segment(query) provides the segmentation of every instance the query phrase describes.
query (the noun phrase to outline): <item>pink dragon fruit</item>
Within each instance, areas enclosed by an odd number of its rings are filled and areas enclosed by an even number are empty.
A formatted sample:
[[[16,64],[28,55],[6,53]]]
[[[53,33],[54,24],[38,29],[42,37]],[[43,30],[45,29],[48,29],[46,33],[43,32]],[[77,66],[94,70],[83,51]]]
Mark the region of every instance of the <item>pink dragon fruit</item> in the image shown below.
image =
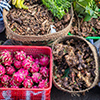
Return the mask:
[[[5,73],[5,69],[1,64],[0,66],[0,76],[4,75]]]
[[[15,72],[15,68],[12,66],[7,66],[6,69],[7,74],[11,75]]]
[[[32,65],[32,64],[28,59],[24,59],[26,60],[23,60],[22,65],[22,67],[28,70]]]
[[[30,67],[30,71],[31,73],[38,72],[40,67],[39,66],[39,65],[34,62],[31,68]]]
[[[26,78],[23,82],[24,87],[27,88],[31,88],[33,84],[32,78]]]
[[[28,74],[28,70],[26,70],[23,68],[22,68],[17,71],[21,74],[21,72],[24,76],[24,78],[28,77],[29,73]]]
[[[7,75],[3,75],[1,78],[1,83],[4,85],[8,85],[9,84],[9,80],[12,79]]]
[[[27,55],[27,58],[25,58],[29,60],[29,61],[33,63],[34,61],[33,57],[31,56],[33,55]]]
[[[45,66],[47,66],[49,63],[49,57],[46,55],[41,55],[40,58],[40,65]]]
[[[14,73],[13,76],[14,80],[20,83],[24,80],[24,76],[21,72],[21,74],[18,72]]]
[[[12,57],[11,52],[7,51],[9,50],[5,50],[1,52],[1,54],[0,59],[1,59],[3,64],[6,66],[7,65],[11,65],[12,63]]]
[[[15,58],[20,61],[24,60],[26,57],[26,53],[23,51],[16,51],[15,54]]]
[[[20,88],[17,86],[11,86],[11,88]]]
[[[36,58],[35,61],[36,64],[40,64],[39,59],[40,58]]]
[[[2,89],[3,88],[9,88],[9,86],[7,85],[3,85]]]
[[[40,75],[41,73],[43,77],[48,77],[49,69],[45,66],[46,67],[41,67],[40,70]]]
[[[47,88],[48,86],[48,84],[47,79],[45,80],[40,81],[38,87],[41,88]]]
[[[0,87],[3,87],[3,85],[0,81]]]
[[[22,62],[17,60],[14,60],[14,66],[18,69],[22,67]]]
[[[38,88],[38,86],[34,86],[31,88]]]
[[[17,71],[19,72],[14,73],[13,76],[14,80],[20,83],[24,80],[29,73],[28,72],[28,71],[22,68]]]
[[[32,78],[33,82],[36,82],[37,83],[42,80],[42,75],[41,74],[36,72],[37,73],[33,73]]]
[[[22,84],[14,80],[14,79],[13,77],[10,81],[10,85],[13,86],[18,86],[18,87]]]

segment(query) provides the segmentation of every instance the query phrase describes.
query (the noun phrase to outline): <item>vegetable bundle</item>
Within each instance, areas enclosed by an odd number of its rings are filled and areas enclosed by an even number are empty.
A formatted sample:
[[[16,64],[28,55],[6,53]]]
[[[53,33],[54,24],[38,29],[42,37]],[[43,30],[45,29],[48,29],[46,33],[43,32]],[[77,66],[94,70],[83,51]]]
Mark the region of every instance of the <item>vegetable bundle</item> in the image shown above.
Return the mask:
[[[60,21],[66,13],[67,11],[68,13],[68,9],[71,7],[71,3],[69,1],[65,0],[42,0],[43,4],[46,5],[46,6],[48,9],[49,10],[53,13],[53,15],[59,18]]]
[[[98,18],[98,16],[100,16],[99,10],[98,6],[97,6],[95,1],[93,0],[42,0],[43,4],[46,5],[46,6],[48,9],[49,10],[53,13],[53,15],[59,18],[60,21],[66,13],[64,12],[68,12],[68,11],[71,6],[71,2],[73,5],[74,9],[76,12],[79,18],[80,17],[85,17],[84,20],[84,21],[88,21],[92,18]]]

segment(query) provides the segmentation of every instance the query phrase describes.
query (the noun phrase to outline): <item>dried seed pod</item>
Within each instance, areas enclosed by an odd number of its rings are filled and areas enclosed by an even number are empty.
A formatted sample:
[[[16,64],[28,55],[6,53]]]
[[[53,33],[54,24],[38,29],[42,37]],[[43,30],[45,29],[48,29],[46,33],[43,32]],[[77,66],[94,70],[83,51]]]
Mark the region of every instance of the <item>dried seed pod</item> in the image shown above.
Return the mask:
[[[68,85],[68,82],[64,82],[63,85],[63,86],[69,90],[73,91],[71,90],[73,90],[71,86]]]
[[[91,86],[91,81],[90,83],[89,78],[88,76],[84,77],[81,73],[80,70],[77,75],[79,78],[80,80],[81,78],[84,82],[85,80],[85,82],[88,88],[89,87]]]
[[[13,17],[12,13],[10,16],[12,20],[13,23],[14,21],[20,23],[18,24],[22,24],[22,22],[20,18],[17,19]]]

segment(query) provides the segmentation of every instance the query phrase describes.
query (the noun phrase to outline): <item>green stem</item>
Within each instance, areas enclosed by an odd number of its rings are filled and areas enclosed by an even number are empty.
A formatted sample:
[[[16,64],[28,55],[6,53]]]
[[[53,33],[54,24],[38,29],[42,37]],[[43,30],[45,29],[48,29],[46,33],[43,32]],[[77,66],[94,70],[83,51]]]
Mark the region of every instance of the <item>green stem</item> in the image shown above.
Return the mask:
[[[76,3],[85,9],[85,6],[82,5],[76,1]],[[98,13],[94,11],[94,13],[98,15]]]

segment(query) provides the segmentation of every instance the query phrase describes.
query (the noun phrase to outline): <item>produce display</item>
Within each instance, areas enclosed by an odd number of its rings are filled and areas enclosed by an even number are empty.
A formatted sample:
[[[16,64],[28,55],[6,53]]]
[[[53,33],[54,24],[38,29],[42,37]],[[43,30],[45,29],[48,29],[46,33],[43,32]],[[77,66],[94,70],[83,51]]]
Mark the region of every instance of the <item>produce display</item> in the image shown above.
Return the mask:
[[[74,18],[73,21],[72,27],[70,31],[72,33],[70,34],[82,36],[84,37],[91,36],[100,36],[100,17],[96,18],[97,19],[93,18],[89,21],[82,21],[85,19],[81,18]],[[77,22],[77,20],[78,20],[78,21]]]
[[[76,35],[85,37],[92,36],[100,36],[100,5],[100,0],[11,0],[11,8],[9,12],[7,12],[7,17],[4,13],[5,26],[8,30],[6,31],[6,35],[8,31],[7,38],[11,39],[15,39],[20,42],[20,38],[23,40],[22,43],[26,43],[29,38],[31,40],[27,42],[29,43],[36,43],[43,44],[47,43],[51,45],[54,39],[54,44],[57,38],[56,35],[57,34],[58,38],[62,36],[61,38],[66,35],[69,31],[70,30],[71,35]],[[68,37],[69,38],[53,45],[52,48],[54,45],[53,52],[53,60],[54,64],[53,69],[53,79],[54,85],[60,87],[60,89],[64,91],[68,90],[67,92],[74,94],[75,93],[81,93],[85,91],[85,92],[92,88],[97,84],[98,78],[98,59],[96,50],[93,46],[88,43],[90,42],[82,41],[86,39]],[[14,52],[4,49],[6,50],[0,51],[0,88],[33,88],[31,89],[38,88],[42,88],[42,89],[50,87],[51,88],[49,81],[51,80],[51,76],[49,75],[52,75],[50,71],[52,64],[50,64],[50,58],[48,55],[42,54],[34,58],[33,55],[29,55],[24,51],[18,50]],[[51,29],[54,29],[54,32],[58,32],[53,35],[49,33],[53,33]],[[71,26],[73,27],[68,27],[68,31],[67,28],[65,27],[73,25]],[[15,37],[19,36],[19,40]],[[74,12],[74,19],[73,16],[73,10]],[[61,35],[58,35],[58,33],[61,33]],[[34,40],[35,38],[36,36],[36,40]],[[65,30],[62,29],[66,28]],[[9,32],[10,29],[11,32]],[[33,91],[32,94],[34,94]],[[39,41],[41,42],[36,42]]]
[[[73,5],[75,13],[75,16],[73,21],[72,28],[70,32],[75,35],[84,36],[82,37],[93,36],[100,36],[100,8],[98,8],[97,3],[98,5],[100,1],[98,0],[80,0],[82,1],[78,0],[73,0]]]
[[[35,1],[33,2],[30,0],[31,1],[26,0],[24,4],[28,6],[28,10],[22,9],[17,9],[14,7],[12,7],[12,8],[9,12],[7,16],[8,26],[10,27],[12,31],[20,35],[36,35],[36,36],[40,35],[49,34],[51,31],[51,26],[49,25],[54,25],[53,29],[54,28],[58,33],[58,31],[63,29],[68,26],[69,22],[71,18],[71,16],[69,12],[68,13],[68,9],[71,5],[72,4],[68,3],[69,6],[65,6],[64,3],[62,5],[61,2],[58,2],[54,3],[53,1],[51,2],[48,0],[48,2],[44,0],[38,0],[36,3]],[[63,9],[63,15],[62,12],[61,13],[62,10],[60,9]],[[62,7],[64,8],[59,8],[59,6]],[[49,6],[47,5],[48,3],[49,1]],[[58,3],[57,5],[55,4]],[[53,7],[58,7],[56,8]],[[61,1],[63,0],[59,0]]]
[[[67,39],[62,42],[57,43],[55,44],[53,49],[54,63],[53,74],[53,78],[58,86],[62,88],[66,89],[70,91],[79,91],[84,90],[90,87],[93,83],[96,76],[95,71],[96,70],[94,57],[92,52],[90,48],[87,43],[80,39],[76,39],[71,38]]]
[[[49,57],[48,55],[40,54],[39,57],[33,58],[33,56],[31,55],[25,54],[27,53],[23,51],[19,51],[11,52],[7,50],[4,50],[0,52],[0,88],[48,88],[49,84]]]

